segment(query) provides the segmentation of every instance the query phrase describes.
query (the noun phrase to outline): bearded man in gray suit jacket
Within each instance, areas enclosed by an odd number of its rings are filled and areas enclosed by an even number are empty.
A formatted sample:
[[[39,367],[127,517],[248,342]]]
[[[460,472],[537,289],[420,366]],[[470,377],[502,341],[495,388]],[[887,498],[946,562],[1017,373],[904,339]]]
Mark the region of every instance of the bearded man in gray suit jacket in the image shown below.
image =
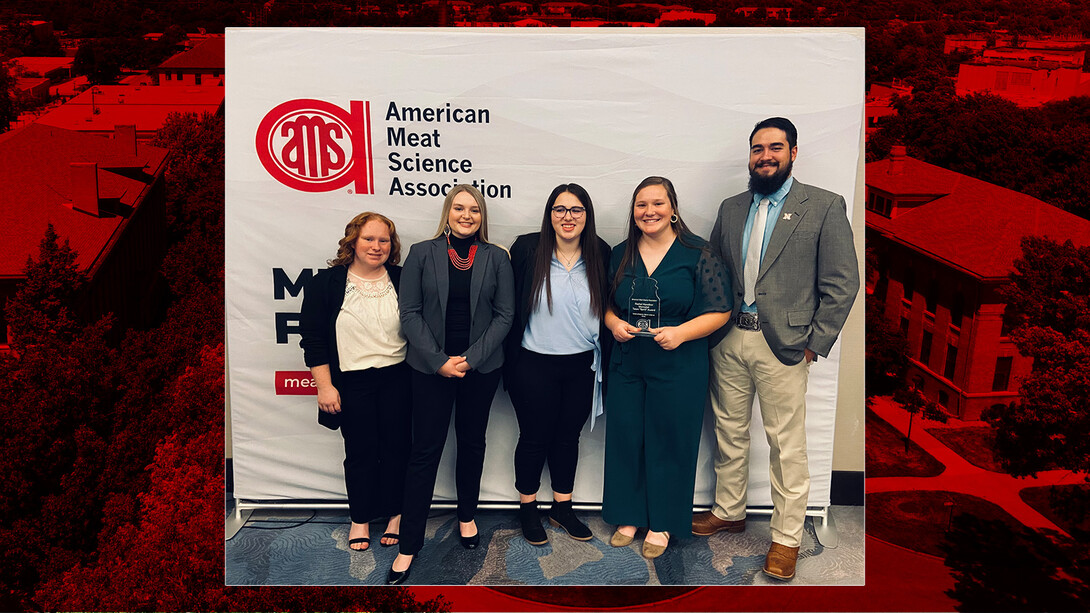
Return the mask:
[[[827,357],[847,317],[859,287],[858,265],[844,197],[794,180],[790,175],[797,152],[797,129],[788,119],[775,117],[757,123],[750,136],[749,190],[722,201],[709,245],[721,257],[733,276],[733,287],[738,291],[736,316],[711,339],[712,380],[711,393],[718,447],[715,462],[717,482],[713,510],[693,516],[694,535],[744,531],[747,491],[750,419],[754,394],[758,397],[765,430],[770,447],[770,473],[774,508],[771,520],[772,541],[763,572],[782,581],[793,578],[804,524],[810,482],[806,455],[805,398],[809,366],[819,356]]]

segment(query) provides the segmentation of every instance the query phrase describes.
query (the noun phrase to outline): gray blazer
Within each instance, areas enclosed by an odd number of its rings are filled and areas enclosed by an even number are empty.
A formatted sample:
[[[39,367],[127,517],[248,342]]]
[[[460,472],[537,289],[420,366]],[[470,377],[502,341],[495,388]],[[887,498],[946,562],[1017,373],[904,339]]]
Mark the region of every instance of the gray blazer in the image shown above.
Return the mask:
[[[756,303],[762,331],[771,349],[782,363],[792,365],[804,360],[804,349],[808,348],[821,356],[827,357],[848,316],[859,287],[858,267],[851,228],[846,217],[846,203],[842,196],[795,180],[780,210],[780,214],[770,238],[756,281]],[[751,192],[747,191],[722,201],[710,240],[710,246],[720,256],[731,273],[736,293],[735,305],[741,305],[744,291],[742,260],[742,236],[752,198]],[[713,346],[723,339],[731,322],[709,338]]]
[[[445,316],[449,289],[447,244],[445,238],[441,236],[412,246],[403,265],[399,295],[400,320],[408,344],[406,360],[413,369],[433,375],[449,359],[443,349],[445,342]],[[470,345],[465,355],[472,369],[481,372],[490,372],[503,364],[502,344],[512,322],[514,310],[514,291],[513,276],[509,255],[501,247],[479,242],[470,278]]]

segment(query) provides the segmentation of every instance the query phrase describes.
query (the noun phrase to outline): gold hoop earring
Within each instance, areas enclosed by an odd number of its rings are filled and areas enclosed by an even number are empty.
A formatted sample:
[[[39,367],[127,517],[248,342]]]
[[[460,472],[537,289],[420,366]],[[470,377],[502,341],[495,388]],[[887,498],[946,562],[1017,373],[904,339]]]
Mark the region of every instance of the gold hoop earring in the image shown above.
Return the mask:
[[[677,214],[673,214],[670,219],[671,223],[676,224],[679,220],[679,216],[678,218]]]

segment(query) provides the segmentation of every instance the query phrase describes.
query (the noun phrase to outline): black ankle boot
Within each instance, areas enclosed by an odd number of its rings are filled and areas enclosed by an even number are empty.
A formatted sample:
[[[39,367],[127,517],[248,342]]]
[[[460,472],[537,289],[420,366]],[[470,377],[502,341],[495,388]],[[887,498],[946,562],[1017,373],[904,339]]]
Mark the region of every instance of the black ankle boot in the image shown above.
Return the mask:
[[[524,503],[520,503],[519,514],[519,518],[521,525],[524,538],[530,543],[537,546],[544,545],[548,540],[547,535],[541,523],[536,500],[535,501]]]
[[[573,510],[571,500],[560,502],[554,500],[549,514],[550,522],[553,525],[561,528],[567,532],[571,538],[582,541],[586,541],[592,539],[592,533],[590,529],[577,518]]]

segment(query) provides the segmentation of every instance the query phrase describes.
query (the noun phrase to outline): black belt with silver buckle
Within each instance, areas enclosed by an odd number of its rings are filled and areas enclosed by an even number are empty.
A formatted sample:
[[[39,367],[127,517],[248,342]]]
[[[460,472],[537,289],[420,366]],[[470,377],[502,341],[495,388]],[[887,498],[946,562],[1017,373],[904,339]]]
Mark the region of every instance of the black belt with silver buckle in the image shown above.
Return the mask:
[[[752,331],[760,331],[761,328],[757,313],[743,312],[739,312],[736,321],[736,326],[741,329]]]

